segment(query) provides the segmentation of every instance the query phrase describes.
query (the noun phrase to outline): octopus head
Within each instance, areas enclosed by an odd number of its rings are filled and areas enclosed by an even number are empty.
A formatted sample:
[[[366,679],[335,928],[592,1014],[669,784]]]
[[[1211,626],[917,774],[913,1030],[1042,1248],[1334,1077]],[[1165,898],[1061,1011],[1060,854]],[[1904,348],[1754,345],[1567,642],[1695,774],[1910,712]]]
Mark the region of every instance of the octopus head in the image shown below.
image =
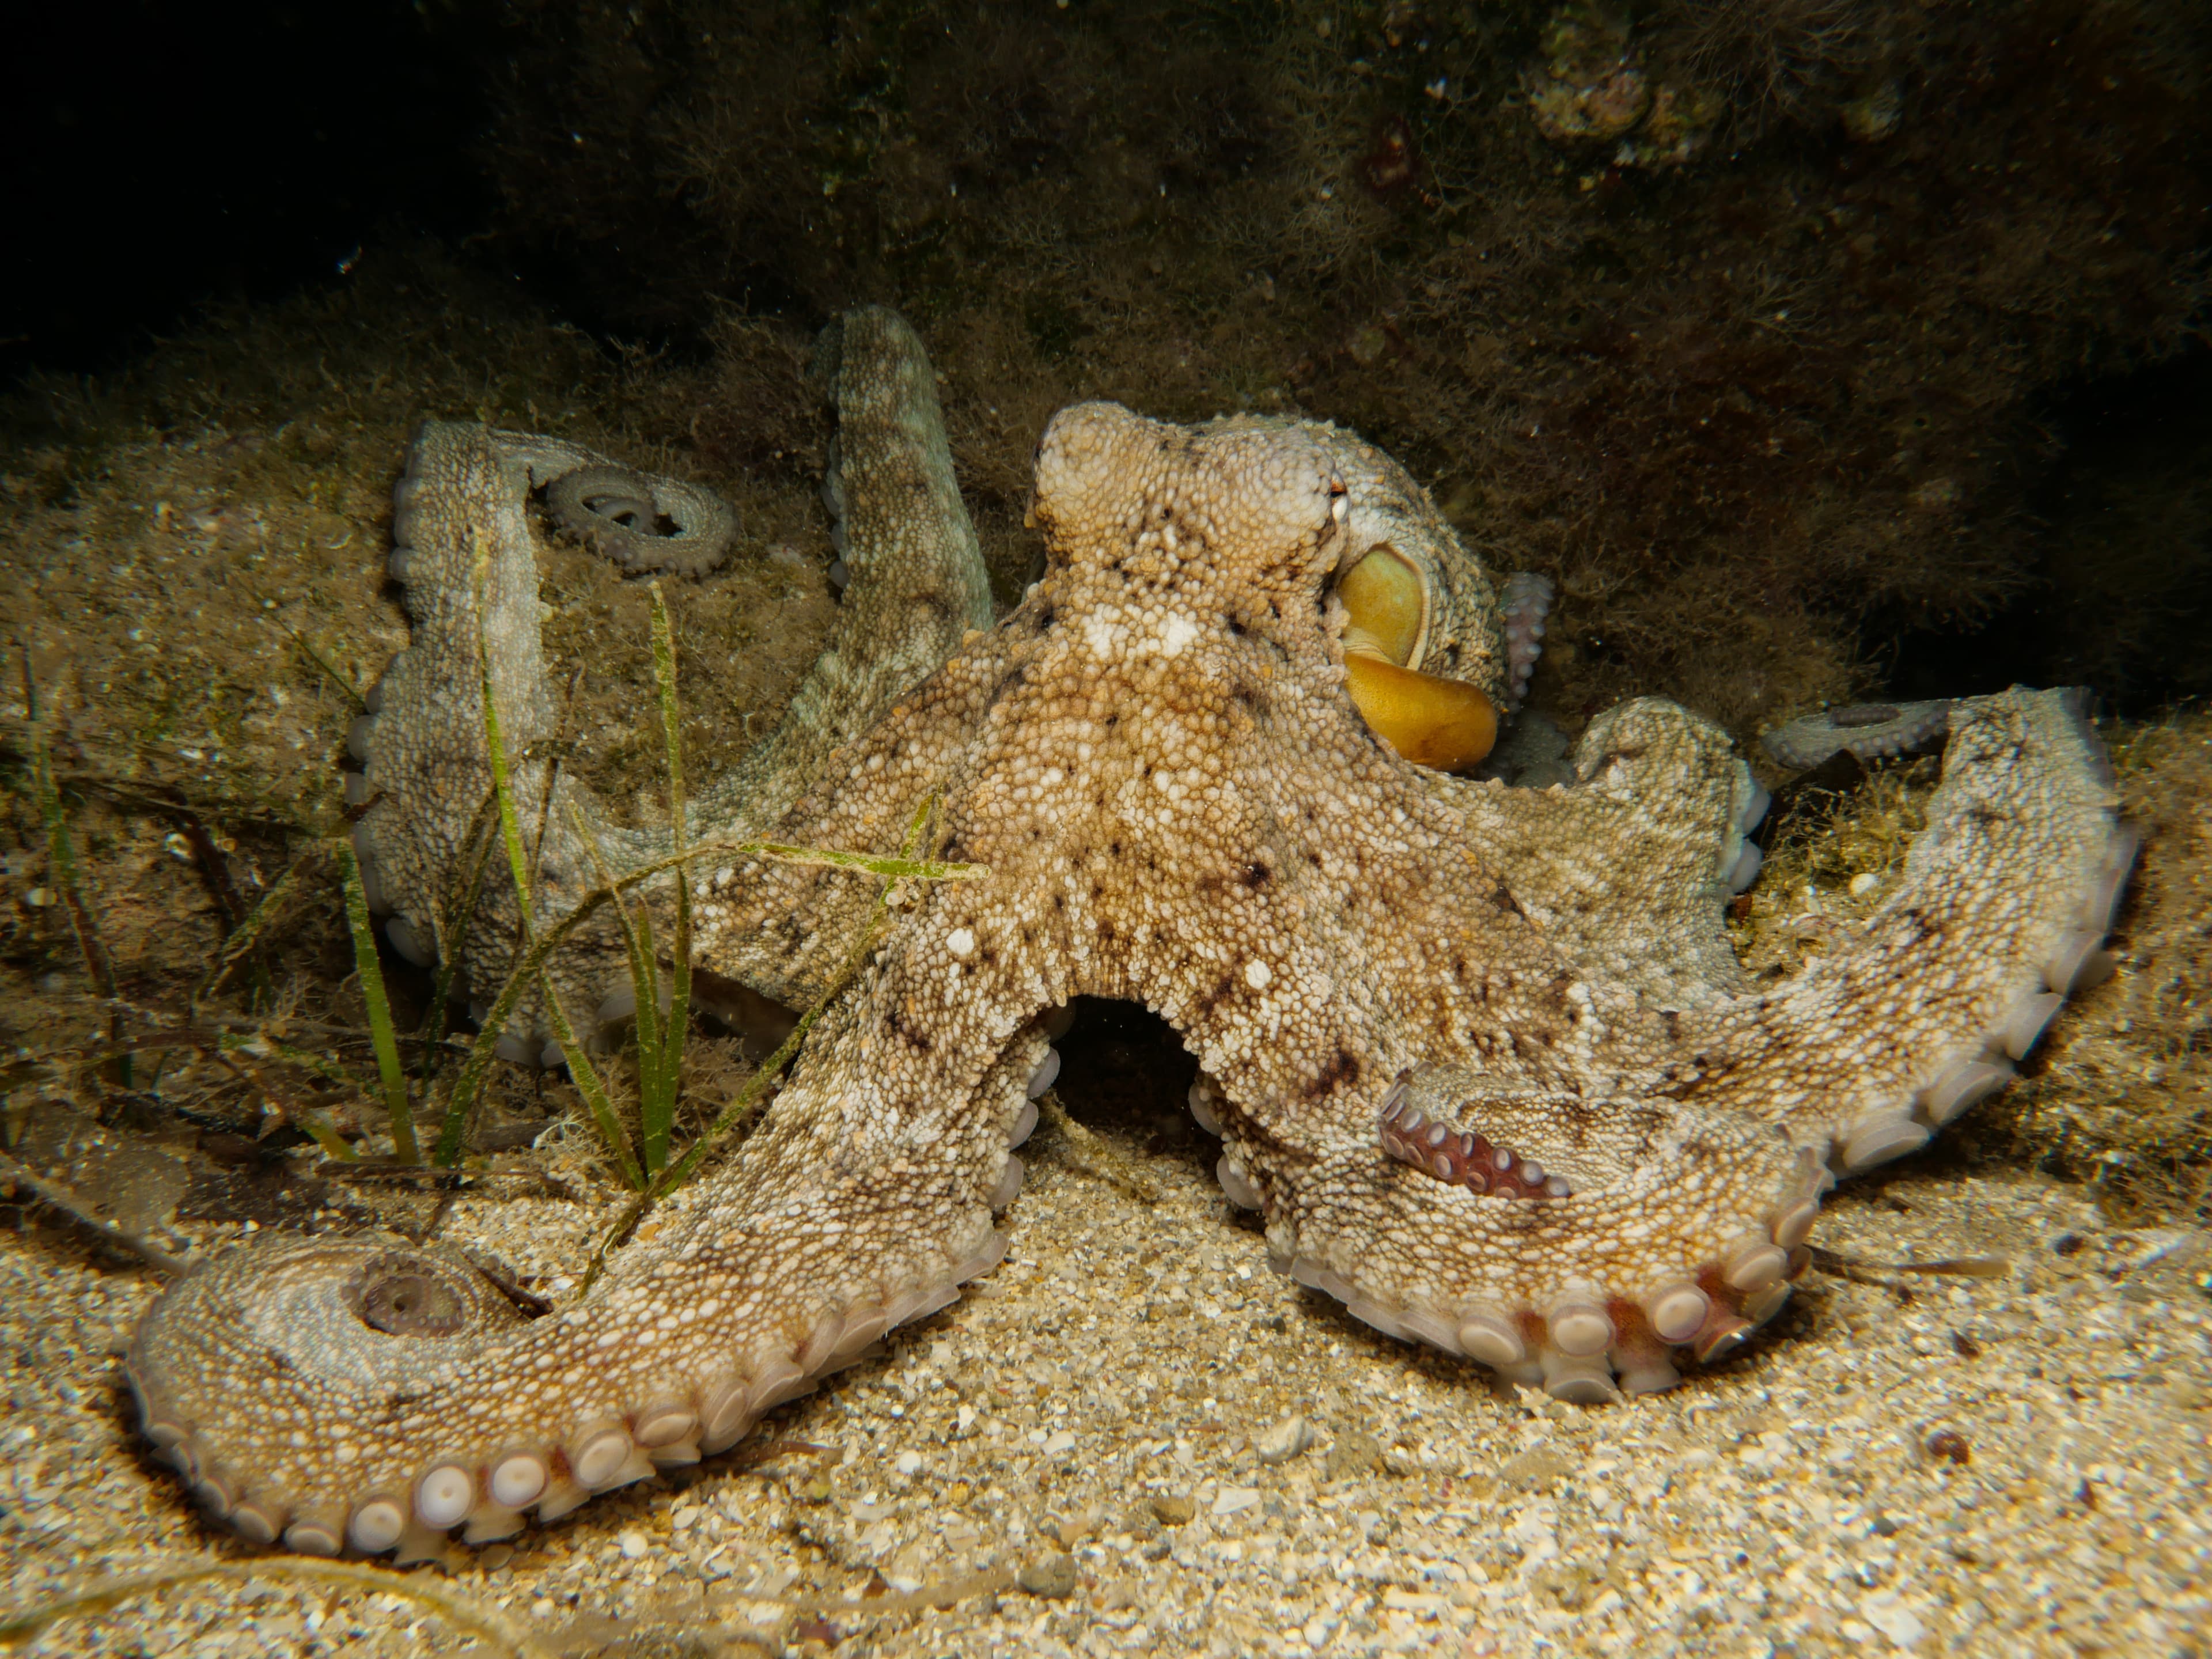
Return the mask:
[[[1144,605],[1158,597],[1267,636],[1316,669],[1341,664],[1349,695],[1368,726],[1407,759],[1446,770],[1471,766],[1486,755],[1497,734],[1497,708],[1479,687],[1416,669],[1435,603],[1417,563],[1355,532],[1357,509],[1325,430],[1290,423],[1232,421],[1191,429],[1148,420],[1114,404],[1088,404],[1062,410],[1049,425],[1037,451],[1032,520],[1047,535],[1052,567]]]
[[[1344,484],[1323,445],[1297,428],[1191,429],[1146,419],[1115,404],[1075,404],[1054,416],[1037,450],[1033,515],[1047,537],[1052,566],[1109,578],[1139,592],[1173,590],[1197,599],[1207,590],[1224,600],[1265,603],[1281,618],[1319,623],[1323,593],[1341,552],[1349,509]]]

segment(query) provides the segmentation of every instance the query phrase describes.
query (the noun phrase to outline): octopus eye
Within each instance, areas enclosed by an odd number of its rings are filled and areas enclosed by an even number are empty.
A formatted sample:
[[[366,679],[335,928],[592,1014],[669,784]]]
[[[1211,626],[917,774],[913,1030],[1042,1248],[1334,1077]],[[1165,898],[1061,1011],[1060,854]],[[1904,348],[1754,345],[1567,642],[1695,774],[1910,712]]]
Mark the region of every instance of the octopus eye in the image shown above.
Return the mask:
[[[1370,727],[1389,740],[1401,755],[1419,763],[1451,771],[1474,765],[1487,754],[1496,737],[1497,712],[1482,691],[1462,683],[1421,672],[1412,665],[1419,656],[1429,624],[1430,599],[1419,569],[1385,542],[1371,548],[1339,579],[1336,591],[1348,617],[1343,640],[1349,694]]]

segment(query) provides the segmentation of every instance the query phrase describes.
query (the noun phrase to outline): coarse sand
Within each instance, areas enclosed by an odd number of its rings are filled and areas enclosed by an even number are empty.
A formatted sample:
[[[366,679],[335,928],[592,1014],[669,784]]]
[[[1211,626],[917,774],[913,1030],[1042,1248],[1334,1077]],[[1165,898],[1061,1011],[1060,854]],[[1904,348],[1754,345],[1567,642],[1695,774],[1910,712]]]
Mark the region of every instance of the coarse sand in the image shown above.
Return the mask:
[[[1262,1238],[1228,1207],[1169,1102],[1102,1132],[1109,1166],[1045,1127],[1000,1270],[706,1465],[599,1498],[561,1522],[406,1575],[483,1607],[550,1653],[1443,1654],[2195,1653],[2212,1624],[2207,1524],[2212,1331],[2195,1233],[2112,1229],[2075,1189],[2022,1174],[1907,1168],[1837,1197],[1794,1307],[1739,1360],[1663,1395],[1598,1409],[1564,1405],[1381,1336],[1267,1269]],[[269,1559],[208,1526],[127,1428],[117,1356],[159,1281],[56,1225],[0,1237],[0,1358],[9,1390],[0,1499],[10,1608],[155,1568]],[[434,1610],[389,1592],[254,1575],[144,1594],[51,1626],[32,1653],[218,1656],[461,1652],[472,1640]],[[462,1195],[442,1213],[442,1236],[501,1257],[529,1287],[556,1296],[617,1194],[601,1187],[580,1200]],[[1996,1277],[1899,1272],[1895,1263],[1991,1257]],[[428,1215],[426,1199],[391,1201],[392,1222]]]

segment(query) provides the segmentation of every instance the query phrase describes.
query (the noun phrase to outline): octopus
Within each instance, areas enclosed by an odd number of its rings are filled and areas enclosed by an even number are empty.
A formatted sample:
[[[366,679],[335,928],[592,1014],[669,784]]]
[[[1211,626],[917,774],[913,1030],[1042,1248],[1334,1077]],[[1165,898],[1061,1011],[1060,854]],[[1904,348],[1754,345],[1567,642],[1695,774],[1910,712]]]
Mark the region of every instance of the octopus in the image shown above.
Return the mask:
[[[2069,991],[2106,970],[2101,945],[2136,848],[2080,692],[2020,689],[1951,702],[1942,780],[1890,901],[1789,981],[1751,983],[1728,944],[1725,907],[1758,865],[1747,836],[1766,799],[1722,729],[1664,700],[1630,701],[1588,725],[1569,784],[1531,789],[1473,774],[1532,652],[1541,605],[1528,584],[1501,593],[1401,468],[1350,434],[1317,422],[1234,417],[1184,428],[1097,402],[1058,413],[1036,447],[1032,514],[1048,562],[1018,606],[995,621],[920,342],[895,315],[868,309],[832,324],[816,367],[839,424],[826,494],[850,576],[836,632],[779,729],[691,805],[682,832],[702,851],[693,939],[702,973],[788,1007],[835,990],[793,1072],[739,1151],[676,1194],[587,1292],[551,1311],[525,1310],[459,1249],[379,1235],[269,1237],[216,1258],[163,1293],[126,1360],[143,1431],[210,1514],[258,1543],[416,1559],[569,1512],[595,1494],[710,1455],[998,1263],[1062,1012],[1079,996],[1139,1001],[1172,1026],[1200,1067],[1189,1098],[1230,1201],[1259,1212],[1270,1265],[1395,1338],[1429,1344],[1566,1401],[1599,1404],[1664,1389],[1736,1351],[1785,1304],[1835,1181],[1908,1153],[2012,1077]],[[544,927],[616,870],[665,858],[676,832],[620,826],[548,754],[558,722],[538,632],[532,515],[549,485],[600,459],[525,434],[429,422],[398,487],[392,559],[415,625],[361,732],[359,848],[395,945],[426,960],[459,951],[471,986],[500,984],[526,923]],[[533,916],[487,892],[465,923],[452,895],[487,816],[487,690],[537,827]],[[917,825],[935,855],[981,867],[976,878],[904,883],[733,850],[758,842],[896,852]],[[582,929],[556,959],[545,994],[621,1004],[618,942]],[[599,485],[637,532],[627,560],[649,565],[665,513],[635,479]],[[554,1060],[544,1000],[501,1012],[502,1051],[528,1064]],[[891,925],[856,953],[882,902]]]
[[[1948,729],[1952,704],[1946,700],[1899,704],[1862,704],[1823,709],[1761,733],[1760,744],[1776,762],[1796,771],[1811,769],[1843,752],[1866,762],[1924,750],[1944,737]]]

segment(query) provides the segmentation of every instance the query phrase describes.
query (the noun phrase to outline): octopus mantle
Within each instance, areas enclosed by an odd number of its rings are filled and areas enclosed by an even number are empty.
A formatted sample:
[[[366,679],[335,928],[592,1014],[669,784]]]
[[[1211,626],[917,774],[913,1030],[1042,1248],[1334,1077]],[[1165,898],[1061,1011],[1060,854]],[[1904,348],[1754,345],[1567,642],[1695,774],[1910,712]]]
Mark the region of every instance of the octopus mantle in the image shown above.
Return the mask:
[[[1326,426],[1234,420],[1178,428],[1103,404],[1064,410],[1039,445],[1033,506],[1048,567],[1017,609],[994,625],[919,343],[889,313],[859,312],[830,331],[819,370],[841,423],[827,496],[851,574],[840,631],[780,730],[696,808],[693,835],[890,850],[928,800],[939,848],[989,872],[914,894],[739,1155],[681,1195],[580,1303],[530,1319],[453,1250],[374,1238],[270,1241],[222,1258],[172,1289],[145,1319],[128,1363],[146,1430],[210,1510],[252,1538],[310,1552],[430,1552],[455,1525],[479,1541],[738,1440],[761,1416],[997,1262],[1055,1012],[1078,994],[1139,1000],[1170,1023],[1201,1064],[1192,1109],[1222,1143],[1218,1175],[1231,1199],[1263,1212],[1272,1263],[1393,1335],[1430,1343],[1577,1401],[1660,1389],[1735,1346],[1783,1304],[1832,1179],[1905,1152],[2008,1076],[2097,953],[2135,848],[2078,694],[2018,690],[1952,704],[1943,776],[1893,898],[1866,927],[1787,984],[1747,985],[1721,925],[1764,794],[1713,726],[1663,701],[1626,703],[1588,728],[1571,786],[1528,791],[1420,769],[1376,737],[1348,696],[1340,574],[1385,544],[1419,575],[1423,625],[1408,665],[1499,697],[1527,661],[1486,574],[1388,458]],[[396,944],[421,957],[457,949],[479,988],[504,975],[519,919],[489,899],[457,939],[447,896],[486,799],[478,640],[516,753],[556,730],[538,625],[531,493],[577,463],[568,446],[434,422],[417,440],[397,499],[394,560],[416,626],[360,733],[362,854]],[[835,869],[738,860],[713,875],[698,908],[698,960],[787,1004],[830,985],[875,902],[875,883]],[[518,799],[547,801],[537,902],[549,921],[592,886],[586,833],[630,866],[665,848],[604,818],[580,785],[532,758],[519,768]],[[615,941],[599,935],[560,958],[560,993],[595,1000],[623,981]],[[509,1053],[534,1060],[546,1033],[527,1016],[504,1034]]]

